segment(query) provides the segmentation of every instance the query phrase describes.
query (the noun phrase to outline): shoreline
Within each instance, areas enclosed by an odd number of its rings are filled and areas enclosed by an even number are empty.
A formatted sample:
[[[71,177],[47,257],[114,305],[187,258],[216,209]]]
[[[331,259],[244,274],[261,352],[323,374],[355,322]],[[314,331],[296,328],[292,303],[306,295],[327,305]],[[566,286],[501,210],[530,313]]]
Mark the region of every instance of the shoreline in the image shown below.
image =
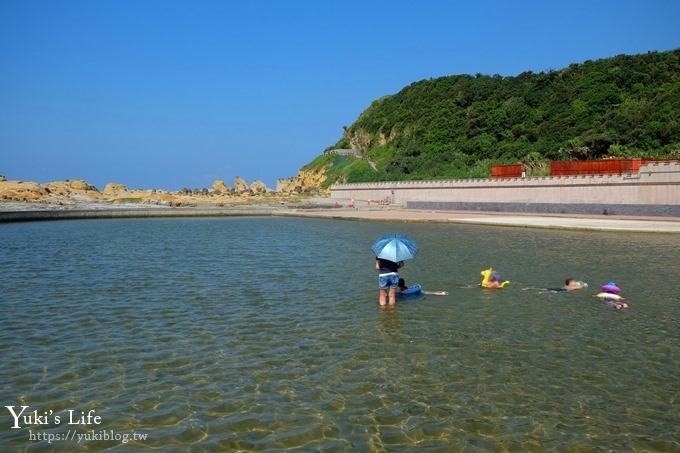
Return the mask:
[[[48,206],[26,206],[18,210],[0,210],[0,223],[60,220],[92,219],[169,218],[270,216],[312,218],[338,220],[369,221],[403,223],[445,223],[512,227],[598,231],[663,233],[680,234],[680,217],[649,217],[516,213],[406,209],[395,207],[369,208],[355,208],[335,207],[325,198],[317,198],[300,203],[275,205],[271,204],[256,204],[245,206],[220,207],[214,206],[191,207],[105,206],[89,206],[85,204],[76,208],[58,209]],[[0,205],[0,209],[10,207]]]

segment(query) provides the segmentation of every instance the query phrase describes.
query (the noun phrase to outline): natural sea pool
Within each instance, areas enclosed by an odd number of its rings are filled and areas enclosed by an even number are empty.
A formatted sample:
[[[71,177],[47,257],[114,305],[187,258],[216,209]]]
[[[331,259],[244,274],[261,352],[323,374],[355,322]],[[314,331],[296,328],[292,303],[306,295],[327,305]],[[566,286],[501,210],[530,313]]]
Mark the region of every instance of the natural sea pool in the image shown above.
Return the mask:
[[[36,417],[17,421],[5,406],[0,417],[0,451],[443,451],[680,451],[680,285],[677,280],[680,237],[672,235],[556,231],[459,225],[382,223],[266,217],[208,219],[94,220],[0,224],[0,403]],[[410,283],[421,283],[425,289],[449,291],[449,296],[402,301],[393,309],[378,309],[376,272],[370,245],[379,235],[394,232],[409,234],[422,248],[400,273]],[[632,308],[616,312],[592,297],[608,280],[616,280]],[[470,288],[490,265],[513,282],[502,291]],[[590,289],[574,293],[542,293],[521,288],[559,286],[570,276],[590,282]],[[100,422],[69,424],[69,410],[74,422],[94,413]]]

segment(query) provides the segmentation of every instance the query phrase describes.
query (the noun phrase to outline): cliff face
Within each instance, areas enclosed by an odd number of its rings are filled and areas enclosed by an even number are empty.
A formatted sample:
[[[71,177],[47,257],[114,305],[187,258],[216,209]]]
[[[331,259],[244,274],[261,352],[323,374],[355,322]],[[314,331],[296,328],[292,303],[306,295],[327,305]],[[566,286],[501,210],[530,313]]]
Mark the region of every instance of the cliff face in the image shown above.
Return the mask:
[[[372,137],[371,133],[361,129],[346,129],[343,134],[343,138],[352,145],[352,149],[364,150],[371,145]]]
[[[311,193],[330,193],[329,190],[325,190],[321,189],[321,186],[327,179],[325,167],[317,171],[300,170],[296,176],[291,178],[277,180],[276,188],[276,192],[289,194],[294,193],[310,194]]]

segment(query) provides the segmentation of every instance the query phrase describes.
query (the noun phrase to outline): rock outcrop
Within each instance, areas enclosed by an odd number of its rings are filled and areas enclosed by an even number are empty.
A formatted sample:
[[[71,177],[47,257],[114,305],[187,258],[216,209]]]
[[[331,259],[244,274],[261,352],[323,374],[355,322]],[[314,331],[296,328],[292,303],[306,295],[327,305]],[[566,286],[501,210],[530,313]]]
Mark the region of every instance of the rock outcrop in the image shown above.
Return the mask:
[[[311,193],[317,193],[320,176],[313,172],[300,172],[295,178],[291,178],[283,191],[272,191],[264,182],[257,180],[250,185],[242,178],[236,176],[233,189],[221,180],[214,181],[211,190],[206,188],[193,190],[185,189],[175,192],[160,190],[146,190],[130,189],[121,183],[109,182],[101,192],[93,185],[83,180],[69,180],[44,183],[13,181],[0,178],[0,202],[41,203],[69,207],[85,207],[95,205],[120,204],[145,204],[166,206],[235,205],[242,203],[251,203],[257,199],[271,201],[292,195]]]
[[[371,134],[362,130],[358,130],[351,133],[347,128],[343,134],[343,138],[348,141],[351,145],[353,149],[365,150],[371,143]]]
[[[271,191],[262,181],[258,180],[255,180],[250,186],[250,190],[253,195],[263,195]]]
[[[234,192],[239,195],[249,193],[250,189],[250,188],[246,181],[240,177],[236,176],[234,180]]]
[[[71,199],[74,199],[90,201],[95,201],[99,198],[101,194],[96,187],[83,180],[67,180],[63,181],[57,181],[39,185],[47,189],[51,195],[65,198],[67,200],[59,200],[63,202],[67,202]]]
[[[289,194],[296,193],[304,194],[317,193],[324,193],[329,190],[320,188],[326,180],[326,168],[322,168],[319,172],[302,170],[301,169],[295,177],[277,180],[276,192]]]
[[[42,202],[50,198],[50,190],[34,182],[12,181],[5,180],[0,182],[0,200],[19,202]]]
[[[90,191],[98,192],[98,189],[94,186],[90,184],[83,180],[67,180],[69,187],[74,191],[81,191],[85,192]]]
[[[111,182],[106,185],[104,189],[103,194],[108,195],[116,195],[122,193],[128,192],[128,190],[126,186],[125,185]]]
[[[230,188],[227,186],[223,180],[215,180],[212,185],[212,187],[213,191],[219,194],[226,194],[230,192]]]

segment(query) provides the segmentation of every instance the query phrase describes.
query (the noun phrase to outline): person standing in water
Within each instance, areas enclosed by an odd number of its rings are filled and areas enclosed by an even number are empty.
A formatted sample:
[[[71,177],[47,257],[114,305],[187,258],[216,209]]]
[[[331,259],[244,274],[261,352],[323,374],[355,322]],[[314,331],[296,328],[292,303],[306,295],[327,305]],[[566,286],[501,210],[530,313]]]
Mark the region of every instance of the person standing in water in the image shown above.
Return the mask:
[[[381,307],[387,305],[392,306],[396,304],[396,296],[399,280],[398,270],[405,265],[403,261],[395,262],[386,259],[376,258],[375,267],[379,272],[379,304]]]

